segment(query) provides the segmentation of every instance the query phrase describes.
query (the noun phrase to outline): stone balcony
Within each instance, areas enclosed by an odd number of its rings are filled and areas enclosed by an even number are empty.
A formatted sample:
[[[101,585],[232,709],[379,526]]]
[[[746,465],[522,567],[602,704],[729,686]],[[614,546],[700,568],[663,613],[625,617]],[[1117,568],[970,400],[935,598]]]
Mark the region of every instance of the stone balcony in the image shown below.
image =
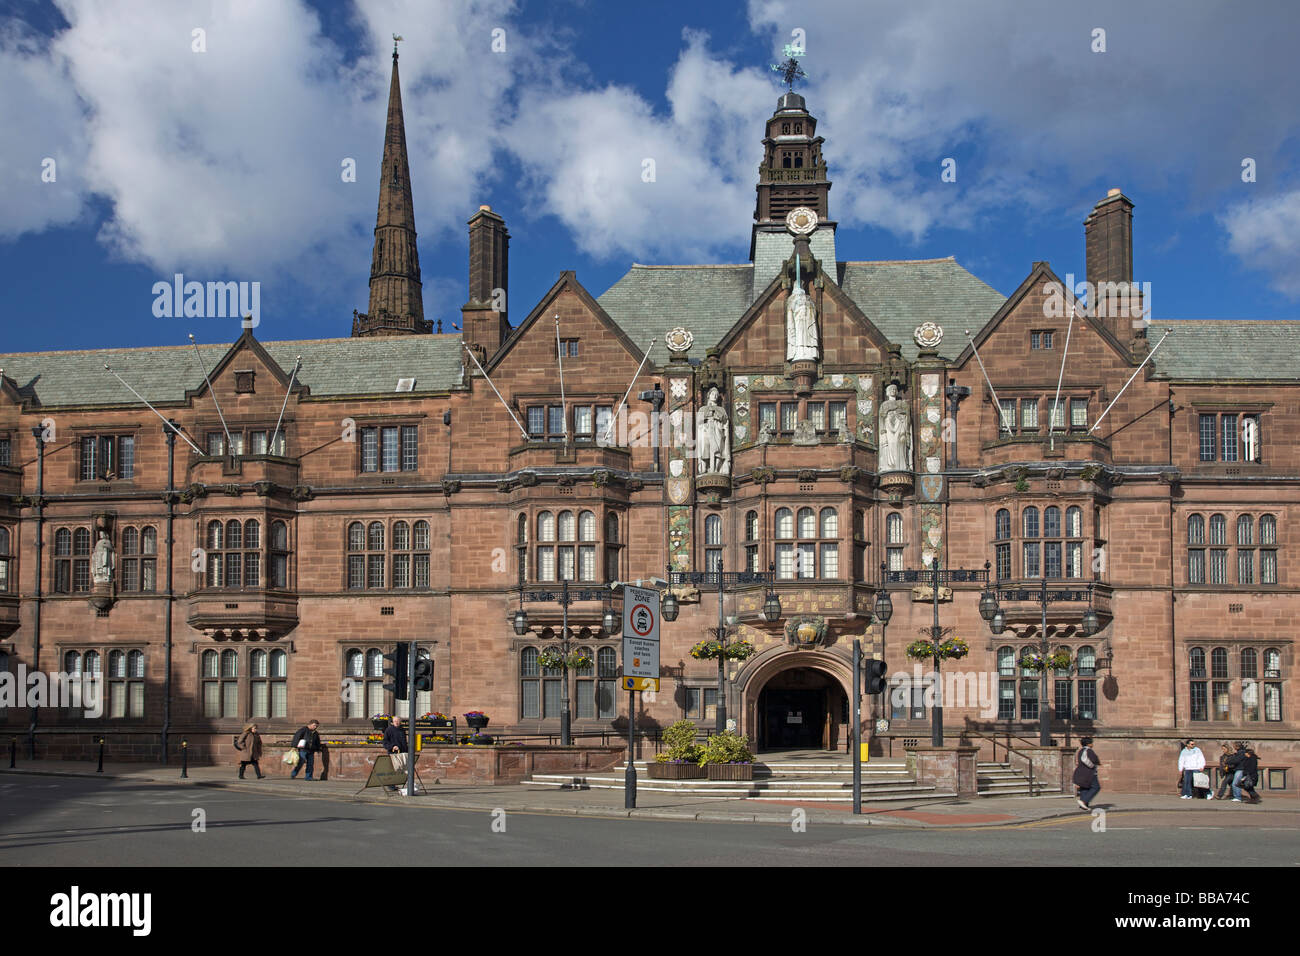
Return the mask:
[[[282,591],[225,589],[204,589],[191,595],[188,600],[187,623],[193,628],[218,638],[259,640],[276,640],[292,630],[298,624],[298,599],[296,593]]]

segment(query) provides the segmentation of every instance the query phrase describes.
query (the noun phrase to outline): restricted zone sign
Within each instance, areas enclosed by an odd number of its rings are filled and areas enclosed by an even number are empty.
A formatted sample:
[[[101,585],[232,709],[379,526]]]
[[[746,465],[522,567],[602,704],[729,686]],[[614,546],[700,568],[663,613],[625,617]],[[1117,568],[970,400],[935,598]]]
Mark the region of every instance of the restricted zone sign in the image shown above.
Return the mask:
[[[659,622],[660,606],[660,596],[657,590],[625,587],[623,621],[623,677],[658,678],[660,666]]]

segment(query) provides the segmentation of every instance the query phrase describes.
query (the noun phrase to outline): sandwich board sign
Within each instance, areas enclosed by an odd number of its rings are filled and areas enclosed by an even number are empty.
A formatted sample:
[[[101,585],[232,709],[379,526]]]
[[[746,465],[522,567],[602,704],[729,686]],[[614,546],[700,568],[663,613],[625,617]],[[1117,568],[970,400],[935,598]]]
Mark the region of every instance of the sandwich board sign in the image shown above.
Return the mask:
[[[624,590],[623,629],[623,677],[658,678],[660,671],[659,615],[660,611],[660,593],[656,590],[627,586]]]

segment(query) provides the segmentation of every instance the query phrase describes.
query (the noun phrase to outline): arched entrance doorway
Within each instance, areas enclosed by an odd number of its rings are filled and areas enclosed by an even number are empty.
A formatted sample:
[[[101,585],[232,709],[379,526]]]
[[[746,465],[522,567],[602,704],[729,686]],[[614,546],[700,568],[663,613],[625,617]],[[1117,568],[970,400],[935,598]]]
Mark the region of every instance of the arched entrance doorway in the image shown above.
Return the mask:
[[[776,673],[763,686],[758,696],[756,715],[757,744],[760,750],[813,749],[836,750],[843,746],[845,726],[848,720],[846,696],[838,680],[826,672],[809,667],[794,666]]]

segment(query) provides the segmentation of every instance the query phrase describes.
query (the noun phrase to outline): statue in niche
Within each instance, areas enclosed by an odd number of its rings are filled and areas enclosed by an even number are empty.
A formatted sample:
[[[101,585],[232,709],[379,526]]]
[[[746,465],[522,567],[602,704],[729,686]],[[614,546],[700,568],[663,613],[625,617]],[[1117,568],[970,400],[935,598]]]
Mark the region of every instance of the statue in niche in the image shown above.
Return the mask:
[[[815,305],[803,286],[800,277],[796,258],[796,277],[786,302],[785,316],[786,320],[786,357],[788,361],[817,361],[819,353],[819,347]]]
[[[112,581],[115,565],[115,556],[106,532],[101,530],[93,553],[91,565],[91,575],[94,585],[107,584]]]
[[[729,419],[727,413],[720,403],[719,389],[711,387],[707,394],[705,405],[697,412],[696,425],[699,464],[698,473],[702,475],[729,475],[731,460],[729,441]]]
[[[879,409],[879,436],[878,473],[911,471],[912,447],[910,412],[908,402],[897,397],[898,387],[892,383],[886,388],[886,398]]]

